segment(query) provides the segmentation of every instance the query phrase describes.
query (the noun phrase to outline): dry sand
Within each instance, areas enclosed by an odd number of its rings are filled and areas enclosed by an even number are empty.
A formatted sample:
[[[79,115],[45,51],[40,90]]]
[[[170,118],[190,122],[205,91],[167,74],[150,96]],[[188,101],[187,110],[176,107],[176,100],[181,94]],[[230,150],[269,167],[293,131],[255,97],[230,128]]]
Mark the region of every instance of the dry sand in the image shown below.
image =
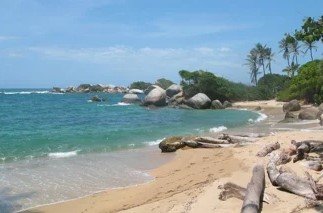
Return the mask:
[[[242,201],[235,198],[228,199],[227,201],[222,201],[218,199],[220,191],[217,186],[230,181],[244,187],[249,183],[253,166],[257,163],[261,163],[266,164],[267,158],[259,158],[255,155],[263,145],[268,143],[277,141],[281,143],[282,147],[288,146],[291,140],[294,139],[298,141],[310,139],[323,140],[323,131],[290,131],[286,132],[279,132],[263,138],[252,144],[244,147],[215,149],[186,149],[177,151],[174,160],[150,172],[155,177],[154,181],[141,185],[118,189],[110,190],[74,200],[56,204],[45,206],[30,210],[28,212],[68,213],[81,212],[138,212],[142,213],[149,212],[218,212],[222,213],[229,212],[240,212]],[[287,192],[281,191],[271,185],[267,176],[265,192],[274,195],[275,198],[271,200],[270,204],[264,203],[262,212],[296,212],[297,209],[305,205],[305,199],[301,197]],[[309,171],[299,162],[295,163],[288,163],[287,166],[293,169],[300,175],[304,175],[304,171]],[[300,212],[323,212],[322,206],[321,209],[306,209]],[[320,174],[320,172],[310,171],[311,175],[316,179]]]

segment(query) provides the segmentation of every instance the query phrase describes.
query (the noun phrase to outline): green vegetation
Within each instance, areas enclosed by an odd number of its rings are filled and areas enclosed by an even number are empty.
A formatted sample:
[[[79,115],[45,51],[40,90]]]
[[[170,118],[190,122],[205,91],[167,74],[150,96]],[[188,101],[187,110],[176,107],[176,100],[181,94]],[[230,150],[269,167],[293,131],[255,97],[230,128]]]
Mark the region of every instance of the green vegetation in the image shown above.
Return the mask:
[[[152,85],[151,83],[140,81],[136,81],[138,82],[134,82],[128,87],[131,89],[139,89],[144,90],[148,88],[148,87]]]
[[[154,83],[164,89],[166,89],[173,84],[174,84],[173,82],[167,79],[163,78],[159,79]]]

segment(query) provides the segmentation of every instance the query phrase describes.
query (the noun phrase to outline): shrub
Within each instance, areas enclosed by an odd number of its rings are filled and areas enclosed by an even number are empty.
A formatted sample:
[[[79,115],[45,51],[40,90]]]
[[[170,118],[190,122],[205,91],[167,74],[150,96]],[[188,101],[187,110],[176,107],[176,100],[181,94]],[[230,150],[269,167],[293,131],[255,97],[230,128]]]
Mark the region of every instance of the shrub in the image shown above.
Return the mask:
[[[143,90],[147,89],[150,85],[152,85],[151,83],[140,81],[136,81],[138,82],[134,82],[128,87],[131,89],[139,89]]]

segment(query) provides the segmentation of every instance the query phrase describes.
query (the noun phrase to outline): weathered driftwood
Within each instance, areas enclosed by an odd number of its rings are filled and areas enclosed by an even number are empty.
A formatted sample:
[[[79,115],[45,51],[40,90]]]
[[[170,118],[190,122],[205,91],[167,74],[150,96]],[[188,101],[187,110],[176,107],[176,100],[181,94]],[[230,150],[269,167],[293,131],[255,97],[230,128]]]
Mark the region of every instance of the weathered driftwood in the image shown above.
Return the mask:
[[[297,153],[295,157],[294,156],[293,161],[294,163],[307,157],[309,152],[310,152],[311,148],[311,146],[309,142],[299,142],[301,143],[296,142],[296,143],[293,144],[296,145],[297,149]]]
[[[258,157],[264,157],[268,154],[275,150],[276,150],[280,148],[280,146],[279,142],[275,142],[277,143],[273,143],[265,145],[257,154]]]
[[[308,168],[315,171],[321,171],[322,169],[322,163],[319,161],[314,161],[310,160],[308,161],[302,162],[303,165]]]
[[[291,158],[288,152],[284,149],[282,150],[277,150],[271,153],[270,154],[270,161],[273,161],[274,164],[278,166],[279,165],[285,164],[291,161]]]
[[[243,134],[234,134],[234,136],[237,136],[251,138],[259,138],[267,136],[265,135],[267,134],[259,133],[245,133],[247,134],[241,133]]]
[[[214,144],[227,144],[231,143],[227,140],[218,139],[211,137],[199,137],[195,138],[195,141],[200,142]]]
[[[250,142],[254,142],[258,139],[257,138],[251,137],[244,137],[233,135],[223,134],[219,136],[219,139],[224,140],[226,140],[230,142],[231,143],[237,143]]]
[[[274,160],[270,159],[268,164],[267,165],[267,171],[269,178],[271,182],[274,186],[278,186],[281,188],[285,190],[304,197],[315,200],[318,199],[319,196],[321,192],[317,189],[316,184],[314,181],[307,179],[301,178],[294,173],[287,170],[278,170],[274,162]]]
[[[201,142],[197,142],[198,145],[197,148],[224,148],[229,147],[234,145],[232,144],[214,144]]]
[[[246,190],[246,194],[243,203],[241,211],[243,213],[257,213],[261,211],[263,198],[265,183],[265,175],[264,168],[261,164],[254,166],[253,170],[253,174],[251,180],[248,185]]]
[[[246,188],[240,186],[236,184],[229,182],[228,182],[223,185],[219,185],[218,188],[222,190],[219,195],[219,199],[223,201],[225,201],[228,199],[232,198],[236,198],[242,200],[244,200],[246,193]],[[270,194],[264,193],[263,202],[270,203],[276,202],[274,201],[277,200],[274,195]]]

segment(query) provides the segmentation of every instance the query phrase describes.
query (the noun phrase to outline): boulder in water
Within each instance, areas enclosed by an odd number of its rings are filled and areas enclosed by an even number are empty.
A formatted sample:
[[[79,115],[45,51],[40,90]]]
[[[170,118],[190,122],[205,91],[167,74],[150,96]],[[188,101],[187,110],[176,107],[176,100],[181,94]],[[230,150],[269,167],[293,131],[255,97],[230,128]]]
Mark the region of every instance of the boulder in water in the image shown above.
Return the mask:
[[[184,142],[180,141],[182,140],[182,137],[178,137],[174,136],[176,137],[170,137],[165,139],[159,143],[159,148],[160,148],[162,152],[174,152],[178,149],[183,148],[185,146]]]
[[[210,98],[203,93],[198,93],[186,101],[186,104],[191,107],[195,109],[206,109],[210,108],[211,102]]]
[[[65,90],[59,87],[53,87],[52,92],[57,93],[65,93]]]
[[[319,118],[322,113],[320,113],[320,111],[316,108],[309,108],[302,110],[299,114],[298,118],[302,120],[312,120],[319,119]]]
[[[283,106],[283,110],[284,112],[295,111],[299,111],[301,108],[300,104],[298,100],[293,100],[289,102],[284,104]]]
[[[156,88],[152,90],[151,90],[145,98],[144,101],[144,105],[146,106],[150,105],[159,106],[165,106],[166,104],[166,91],[163,89],[159,87],[160,88]]]
[[[145,88],[144,92],[146,95],[150,94],[148,93],[154,89],[159,88],[157,89],[162,89],[163,91],[163,88],[162,88],[157,85],[150,85],[146,90]]]
[[[145,92],[143,90],[137,89],[130,89],[128,93],[133,94],[142,94]]]
[[[224,108],[222,104],[219,100],[213,100],[211,104],[211,109],[223,109]]]
[[[228,101],[224,101],[223,106],[225,108],[232,107],[232,103]]]
[[[72,86],[66,88],[66,92],[69,93],[76,92],[76,88]]]
[[[174,84],[170,86],[166,89],[166,95],[171,98],[172,97],[177,94],[183,91],[182,90],[182,89],[180,85]]]
[[[100,96],[93,96],[91,99],[92,102],[101,102],[106,101],[104,99],[99,97]]]
[[[79,92],[90,92],[91,85],[89,84],[81,84],[75,89]]]
[[[141,101],[137,94],[125,94],[123,97],[122,102],[127,103],[137,103],[141,102]]]

